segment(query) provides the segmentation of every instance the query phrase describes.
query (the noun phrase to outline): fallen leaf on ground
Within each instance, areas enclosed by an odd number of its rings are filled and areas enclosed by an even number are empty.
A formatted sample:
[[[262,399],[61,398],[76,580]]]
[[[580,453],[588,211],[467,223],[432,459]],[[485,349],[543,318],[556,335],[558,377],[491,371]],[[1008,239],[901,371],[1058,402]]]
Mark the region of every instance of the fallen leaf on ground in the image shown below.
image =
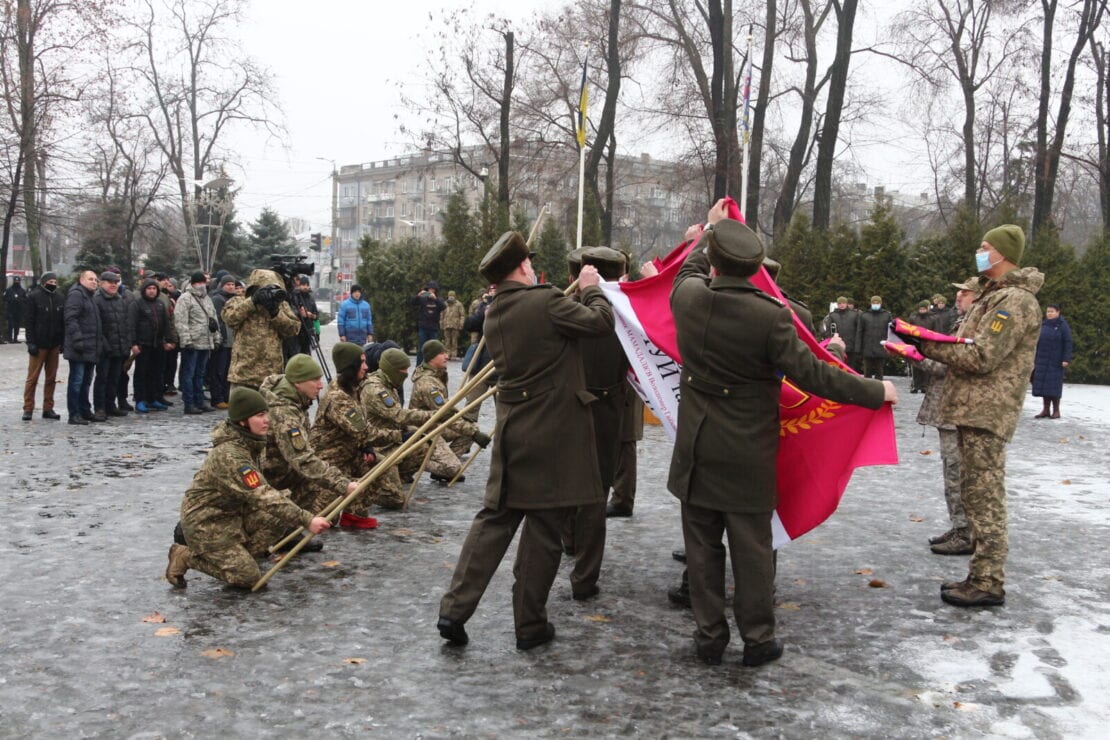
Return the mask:
[[[862,568],[855,571],[856,574],[865,575],[871,575],[873,572],[873,570],[869,568]]]
[[[887,587],[886,582],[880,579],[873,579],[869,581],[868,586],[874,588],[883,588]]]
[[[1062,481],[1062,485],[1071,485],[1072,483],[1073,482],[1069,479],[1066,479]]]
[[[588,615],[585,620],[597,623],[608,623],[612,621],[612,619],[606,616],[600,614]]]
[[[802,578],[796,578],[792,580],[795,585],[806,585],[807,583],[806,579]]]
[[[922,450],[918,453],[924,456],[927,456],[932,454],[932,450]]]
[[[159,629],[154,632],[154,636],[169,636],[173,635],[180,634],[180,629],[173,627],[168,626]]]
[[[778,608],[788,610],[800,610],[800,605],[796,603],[790,602],[783,602],[778,605]]]
[[[143,617],[141,621],[145,623],[164,623],[166,620],[164,616],[158,612],[153,612],[155,613]]]
[[[232,656],[235,654],[233,651],[220,647],[207,650],[201,652],[201,655],[214,659]]]
[[[397,536],[409,536],[413,534],[413,531],[410,529],[397,529],[391,531],[390,534]]]
[[[333,568],[339,566],[341,563],[341,561],[335,560],[329,560],[331,561],[326,561],[322,563],[323,567]]]
[[[354,657],[350,658],[345,658],[343,662],[354,665],[360,665],[366,662],[365,658]]]
[[[912,522],[923,522],[924,518],[920,516],[916,515],[912,515],[908,518]]]
[[[1068,444],[1070,443],[1068,438],[1062,438],[1058,441],[1062,444]]]

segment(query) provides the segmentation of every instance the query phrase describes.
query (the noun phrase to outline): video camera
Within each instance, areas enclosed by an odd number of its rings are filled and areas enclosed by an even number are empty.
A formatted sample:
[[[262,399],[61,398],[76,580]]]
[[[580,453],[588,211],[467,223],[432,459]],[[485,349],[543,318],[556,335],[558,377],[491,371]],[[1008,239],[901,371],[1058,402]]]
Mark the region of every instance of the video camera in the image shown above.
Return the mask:
[[[314,274],[315,264],[307,261],[307,257],[300,255],[275,255],[270,255],[271,263],[271,269],[282,277],[285,283],[287,292],[292,294],[294,278],[301,275],[309,276]]]

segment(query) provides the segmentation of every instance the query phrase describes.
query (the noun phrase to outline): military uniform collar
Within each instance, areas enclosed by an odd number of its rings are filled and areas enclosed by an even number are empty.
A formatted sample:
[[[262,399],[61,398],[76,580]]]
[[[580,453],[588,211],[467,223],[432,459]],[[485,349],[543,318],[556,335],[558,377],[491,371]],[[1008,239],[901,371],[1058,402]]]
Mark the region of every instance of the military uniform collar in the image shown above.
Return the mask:
[[[504,292],[509,292],[527,289],[533,286],[514,280],[504,280],[497,285],[496,295],[500,295]]]
[[[719,275],[712,278],[710,284],[710,288],[715,290],[720,289],[734,289],[753,292],[759,292],[759,289],[752,284],[749,279],[734,276],[724,275]]]

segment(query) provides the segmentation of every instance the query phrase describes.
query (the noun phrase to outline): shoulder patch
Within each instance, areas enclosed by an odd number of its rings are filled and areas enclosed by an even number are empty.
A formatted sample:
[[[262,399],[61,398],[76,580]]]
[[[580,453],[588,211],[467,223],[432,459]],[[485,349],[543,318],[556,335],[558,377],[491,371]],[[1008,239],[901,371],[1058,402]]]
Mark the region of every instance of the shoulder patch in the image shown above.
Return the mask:
[[[388,391],[382,391],[378,394],[386,408],[392,408],[395,404],[394,399],[389,395]]]
[[[345,416],[349,419],[354,420],[358,415],[358,408],[352,407],[346,411]]]
[[[755,294],[760,297],[773,303],[777,306],[781,308],[785,308],[787,307],[785,303],[777,298],[767,293],[760,290],[756,290]]]
[[[252,465],[244,465],[238,469],[238,473],[243,483],[250,489],[255,489],[259,487],[262,481],[261,475]]]
[[[303,434],[299,428],[294,427],[289,430],[290,443],[296,451],[304,451],[307,447],[307,441]]]
[[[1007,311],[1003,310],[999,310],[994,313],[990,323],[990,332],[995,335],[1000,334],[1005,327],[1007,321],[1011,318],[1011,314]]]
[[[433,398],[433,402],[438,406],[442,406],[445,402],[443,396],[437,393]]]

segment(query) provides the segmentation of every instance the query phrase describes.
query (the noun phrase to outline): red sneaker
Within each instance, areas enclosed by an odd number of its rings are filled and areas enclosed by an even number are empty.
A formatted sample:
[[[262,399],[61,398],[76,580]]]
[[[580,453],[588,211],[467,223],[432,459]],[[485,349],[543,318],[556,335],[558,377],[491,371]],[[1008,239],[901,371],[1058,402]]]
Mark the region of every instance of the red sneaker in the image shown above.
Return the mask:
[[[341,515],[339,525],[342,527],[347,527],[361,529],[374,529],[378,527],[378,522],[376,518],[372,517],[361,517],[345,511]]]

